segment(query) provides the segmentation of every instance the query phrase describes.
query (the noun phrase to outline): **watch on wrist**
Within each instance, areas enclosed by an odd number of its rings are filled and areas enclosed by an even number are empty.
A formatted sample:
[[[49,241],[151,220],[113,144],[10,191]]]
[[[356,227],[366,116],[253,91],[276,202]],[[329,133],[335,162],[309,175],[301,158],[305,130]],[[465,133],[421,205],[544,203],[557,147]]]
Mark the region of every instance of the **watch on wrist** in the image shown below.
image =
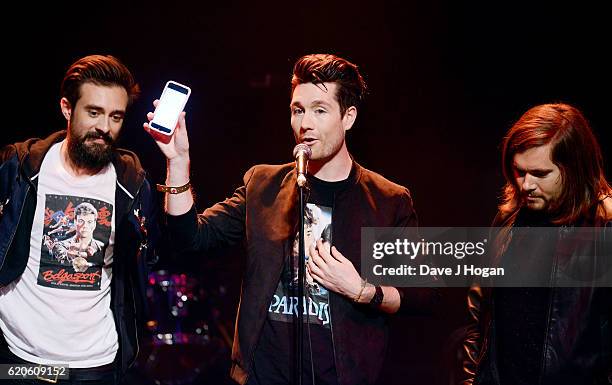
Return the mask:
[[[384,294],[383,290],[382,290],[381,286],[375,286],[375,293],[371,300],[370,299],[369,305],[375,308],[379,308],[383,302]]]

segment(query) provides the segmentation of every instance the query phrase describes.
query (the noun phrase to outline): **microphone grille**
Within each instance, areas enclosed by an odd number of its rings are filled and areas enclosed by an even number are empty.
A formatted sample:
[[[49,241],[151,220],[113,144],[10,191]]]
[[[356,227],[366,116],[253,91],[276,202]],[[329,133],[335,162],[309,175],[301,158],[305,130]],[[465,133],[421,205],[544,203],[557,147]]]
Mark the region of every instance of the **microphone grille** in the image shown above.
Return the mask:
[[[312,152],[311,148],[307,145],[303,143],[299,143],[294,147],[293,154],[293,158],[297,157],[300,152],[304,152],[306,156],[307,159],[310,159]]]

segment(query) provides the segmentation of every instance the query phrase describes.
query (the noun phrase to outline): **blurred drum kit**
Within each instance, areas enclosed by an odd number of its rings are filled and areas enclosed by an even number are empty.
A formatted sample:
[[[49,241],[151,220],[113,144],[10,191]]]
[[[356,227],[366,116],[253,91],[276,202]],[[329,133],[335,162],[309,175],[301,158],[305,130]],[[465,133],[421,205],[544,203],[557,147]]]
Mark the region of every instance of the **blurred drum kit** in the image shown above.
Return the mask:
[[[224,286],[220,286],[212,290],[203,286],[194,278],[184,273],[171,273],[165,270],[159,270],[149,274],[147,290],[147,300],[149,315],[146,325],[147,333],[142,340],[136,369],[150,384],[169,385],[205,384],[215,376],[214,371],[218,371],[220,365],[228,364],[232,338],[227,320],[222,320],[221,311],[215,302],[223,299],[225,292]],[[226,371],[222,369],[223,375],[227,375]]]

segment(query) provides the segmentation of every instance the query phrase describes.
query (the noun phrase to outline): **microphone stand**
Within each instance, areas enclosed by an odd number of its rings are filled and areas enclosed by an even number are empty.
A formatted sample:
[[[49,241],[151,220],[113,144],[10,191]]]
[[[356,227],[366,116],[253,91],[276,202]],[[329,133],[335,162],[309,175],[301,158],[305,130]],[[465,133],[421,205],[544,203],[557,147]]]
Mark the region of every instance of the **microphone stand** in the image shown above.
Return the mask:
[[[296,373],[297,379],[294,383],[302,385],[303,359],[303,334],[304,332],[303,325],[305,277],[305,263],[304,224],[305,209],[304,196],[305,184],[301,185],[298,185],[299,195],[299,242],[298,269],[297,318],[298,323],[297,328],[296,355],[295,353],[296,365]]]
[[[299,192],[299,233],[298,272],[297,313],[297,324],[295,350],[295,376],[298,378],[294,380],[294,384],[302,385],[303,361],[303,343],[304,332],[303,328],[304,314],[305,270],[305,255],[304,232],[305,201],[304,197],[307,183],[306,174],[308,166],[308,161],[313,154],[309,146],[303,143],[299,143],[294,148],[293,155],[296,160],[297,179],[296,180]]]

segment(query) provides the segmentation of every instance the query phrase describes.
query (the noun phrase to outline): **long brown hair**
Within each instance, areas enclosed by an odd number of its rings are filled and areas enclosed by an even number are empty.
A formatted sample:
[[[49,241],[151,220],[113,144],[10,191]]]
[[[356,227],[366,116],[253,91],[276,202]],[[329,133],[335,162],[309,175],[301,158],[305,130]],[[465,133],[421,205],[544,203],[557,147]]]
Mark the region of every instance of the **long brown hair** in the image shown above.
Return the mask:
[[[560,168],[563,186],[560,197],[552,212],[552,222],[556,224],[572,224],[581,220],[596,221],[598,205],[603,197],[612,195],[612,190],[605,177],[601,149],[589,124],[581,112],[575,107],[565,104],[544,104],[529,109],[508,131],[502,143],[502,157],[503,173],[506,181],[499,210],[502,217],[509,217],[517,212],[521,203],[520,191],[513,174],[513,165],[514,155],[535,147],[552,143],[551,161]]]

